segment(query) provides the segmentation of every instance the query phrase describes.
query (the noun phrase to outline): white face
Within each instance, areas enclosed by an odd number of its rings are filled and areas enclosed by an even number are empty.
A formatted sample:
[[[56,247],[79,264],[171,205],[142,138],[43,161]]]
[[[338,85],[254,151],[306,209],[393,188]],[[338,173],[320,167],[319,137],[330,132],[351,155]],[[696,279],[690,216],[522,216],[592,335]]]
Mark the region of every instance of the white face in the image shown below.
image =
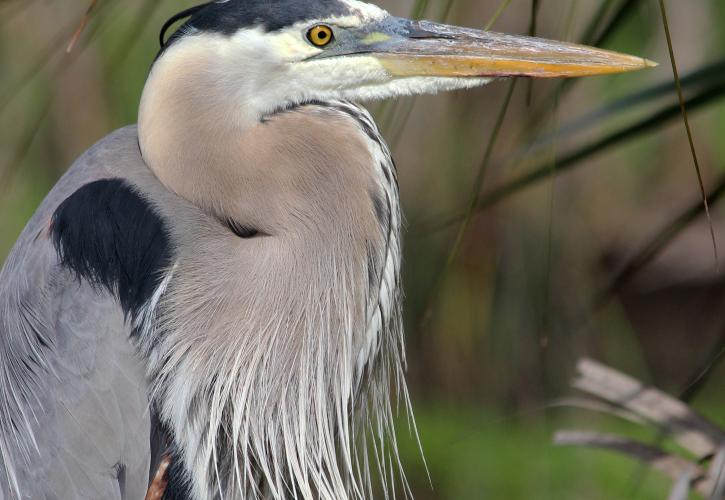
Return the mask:
[[[310,100],[348,99],[362,101],[480,86],[497,77],[520,76],[543,77],[580,76],[627,71],[646,67],[649,63],[643,59],[585,47],[533,38],[504,35],[426,22],[415,22],[393,17],[376,6],[354,0],[343,0],[350,7],[350,14],[301,22],[279,30],[267,32],[261,27],[242,28],[230,36],[205,31],[189,32],[169,47],[155,64],[149,80],[159,86],[171,84],[184,85],[181,95],[203,97],[207,106],[227,114],[232,108],[239,114],[238,121],[256,120],[278,109]],[[325,30],[325,38],[321,40],[311,36],[317,28]]]
[[[394,76],[377,56],[360,52],[389,36],[379,32],[363,33],[362,29],[390,18],[388,13],[373,5],[353,0],[346,0],[354,15],[302,22],[275,32],[267,32],[261,27],[242,29],[232,36],[203,32],[189,33],[169,48],[155,64],[150,81],[155,73],[174,74],[174,79],[189,78],[197,89],[202,89],[211,106],[218,99],[220,105],[228,109],[238,103],[246,118],[257,119],[284,107],[311,100],[346,99],[357,101],[365,101],[478,86],[487,83],[491,79],[429,76]],[[335,41],[326,47],[315,46],[308,37],[309,30],[321,25],[331,28]],[[356,44],[356,48],[346,52],[351,44]]]

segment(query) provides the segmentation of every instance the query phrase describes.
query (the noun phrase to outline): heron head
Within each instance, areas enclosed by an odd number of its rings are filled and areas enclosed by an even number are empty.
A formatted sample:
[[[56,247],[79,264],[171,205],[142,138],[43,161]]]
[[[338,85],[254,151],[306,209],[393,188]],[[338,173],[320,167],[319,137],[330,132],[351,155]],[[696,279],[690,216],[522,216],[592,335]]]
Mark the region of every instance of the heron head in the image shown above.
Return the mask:
[[[622,72],[644,68],[654,64],[644,59],[594,48],[536,38],[510,35],[395,17],[371,4],[353,0],[216,0],[193,9],[187,22],[165,44],[155,66],[173,66],[181,76],[185,72],[202,73],[208,80],[202,92],[212,95],[211,88],[224,89],[218,95],[227,107],[236,99],[243,101],[248,113],[258,117],[299,102],[330,99],[370,100],[480,86],[494,78],[515,76],[538,77],[572,77]]]

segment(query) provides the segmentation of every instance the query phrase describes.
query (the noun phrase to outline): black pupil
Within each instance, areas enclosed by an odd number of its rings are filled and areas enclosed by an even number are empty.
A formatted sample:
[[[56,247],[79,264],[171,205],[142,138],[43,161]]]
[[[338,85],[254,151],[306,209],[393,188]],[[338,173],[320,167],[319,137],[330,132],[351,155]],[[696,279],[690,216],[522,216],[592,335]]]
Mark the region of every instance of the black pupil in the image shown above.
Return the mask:
[[[327,38],[328,34],[326,31],[321,30],[318,35],[320,39],[324,39],[323,40]]]

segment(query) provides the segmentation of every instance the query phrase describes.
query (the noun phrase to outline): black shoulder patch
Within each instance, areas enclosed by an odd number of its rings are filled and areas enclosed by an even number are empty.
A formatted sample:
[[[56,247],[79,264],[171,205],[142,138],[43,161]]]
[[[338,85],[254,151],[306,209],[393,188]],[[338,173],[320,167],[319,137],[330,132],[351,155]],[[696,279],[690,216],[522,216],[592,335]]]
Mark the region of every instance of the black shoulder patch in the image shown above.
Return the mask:
[[[188,10],[181,14],[190,14],[190,19],[177,31],[170,38],[162,47],[162,51],[185,34],[200,31],[214,32],[226,35],[232,35],[242,28],[254,26],[261,26],[270,31],[276,31],[301,21],[347,15],[350,14],[350,7],[339,0],[219,0],[209,2]],[[170,19],[176,20],[180,19],[177,15]],[[169,27],[166,24],[161,36],[165,30]]]
[[[72,270],[79,279],[84,279],[96,286],[101,286],[117,296],[125,314],[135,315],[160,284],[163,271],[171,265],[172,251],[168,234],[160,217],[140,194],[121,179],[107,179],[93,182],[82,187],[62,202],[53,215],[51,230],[51,237],[62,264]]]

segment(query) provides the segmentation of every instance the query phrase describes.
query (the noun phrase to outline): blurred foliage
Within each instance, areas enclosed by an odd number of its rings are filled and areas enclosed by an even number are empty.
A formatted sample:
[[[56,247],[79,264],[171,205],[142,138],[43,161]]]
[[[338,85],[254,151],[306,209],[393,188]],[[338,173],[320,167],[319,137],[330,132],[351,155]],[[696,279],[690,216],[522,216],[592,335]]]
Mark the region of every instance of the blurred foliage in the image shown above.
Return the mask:
[[[725,281],[715,265],[697,183],[676,98],[658,4],[655,0],[539,0],[535,9],[531,0],[389,0],[379,2],[394,14],[430,18],[479,28],[494,20],[497,31],[527,33],[533,25],[541,36],[587,42],[660,61],[660,68],[631,74],[565,82],[534,82],[516,86],[506,111],[499,114],[510,86],[499,81],[479,90],[371,104],[397,158],[408,227],[405,274],[411,391],[415,398],[420,432],[434,487],[430,489],[414,440],[401,440],[416,497],[423,498],[663,498],[670,487],[657,476],[644,477],[631,461],[603,453],[551,447],[551,432],[575,416],[545,410],[548,401],[568,392],[567,382],[577,358],[586,353],[674,393],[686,393],[702,413],[723,424],[725,371],[719,355],[725,344]],[[80,153],[115,128],[135,122],[140,93],[157,48],[157,31],[167,17],[195,2],[178,0],[99,0],[73,52],[64,52],[88,5],[85,1],[0,0],[0,262],[45,194]],[[707,191],[713,193],[713,220],[721,257],[725,252],[725,210],[716,204],[725,184],[725,4],[721,0],[667,1],[675,49]],[[579,413],[578,426],[636,432],[622,423]],[[694,392],[690,383],[708,365],[715,368]],[[471,211],[465,231],[458,224]]]

